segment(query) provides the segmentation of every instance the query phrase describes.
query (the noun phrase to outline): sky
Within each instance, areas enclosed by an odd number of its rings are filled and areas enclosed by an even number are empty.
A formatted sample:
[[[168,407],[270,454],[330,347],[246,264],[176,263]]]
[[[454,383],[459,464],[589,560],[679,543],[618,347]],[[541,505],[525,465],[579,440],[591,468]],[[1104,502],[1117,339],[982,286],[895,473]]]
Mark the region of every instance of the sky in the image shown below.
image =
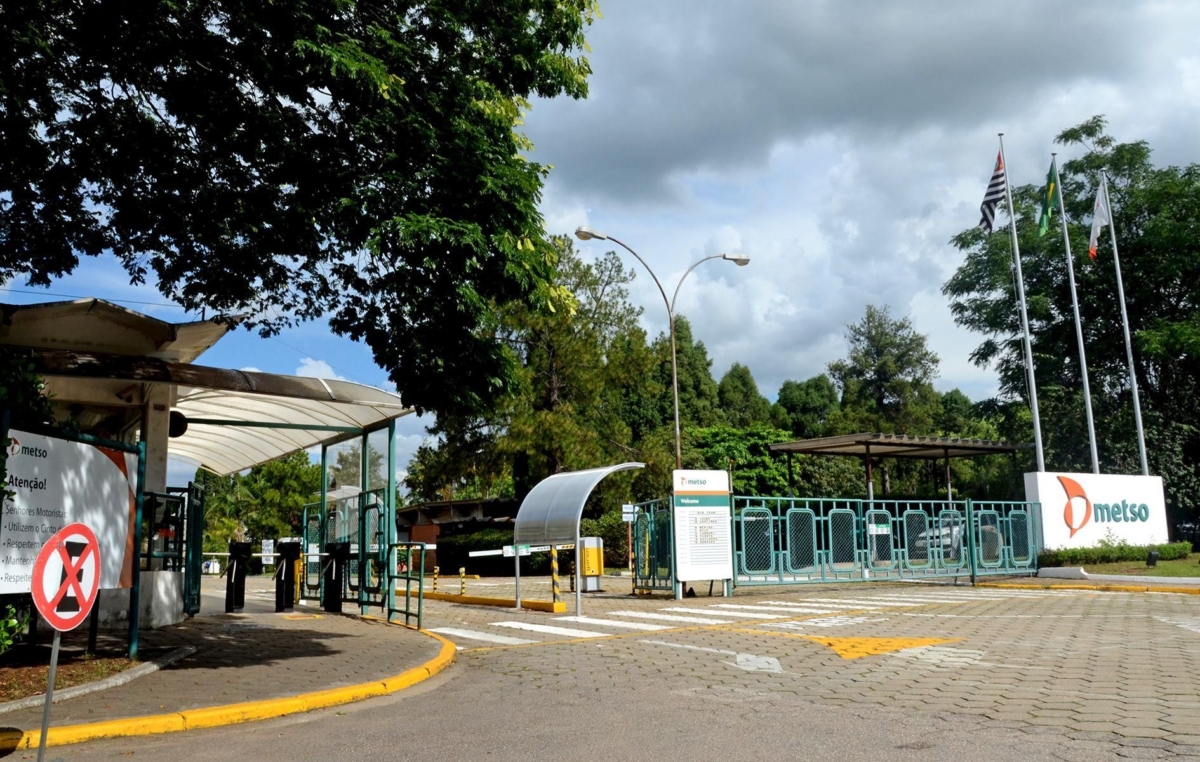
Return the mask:
[[[1160,165],[1200,162],[1200,47],[1200,2],[1001,2],[754,2],[601,0],[602,17],[589,29],[590,96],[536,101],[525,121],[534,160],[553,166],[541,205],[548,234],[568,234],[582,224],[616,237],[639,252],[671,294],[688,265],[709,254],[738,253],[752,258],[745,269],[719,259],[699,266],[680,289],[677,307],[707,347],[718,380],[735,361],[749,366],[763,393],[772,400],[783,380],[809,378],[846,353],[845,326],[861,318],[868,304],[889,306],[894,317],[908,317],[941,359],[938,389],[959,388],[975,401],[995,394],[996,377],[968,360],[980,337],[955,326],[940,288],[963,259],[948,239],[975,224],[1003,131],[1010,183],[1041,183],[1056,148],[1062,162],[1079,151],[1053,145],[1055,134],[1101,113],[1117,141],[1148,140]],[[312,322],[267,339],[238,330],[203,356],[202,364],[345,379],[391,388],[365,346],[334,336],[323,322]],[[115,261],[96,258],[44,290],[10,281],[0,300],[16,303],[51,300],[64,295],[105,297],[170,321],[190,319],[149,286],[133,287]],[[620,250],[638,275],[630,294],[651,334],[666,330],[668,313],[654,284],[637,262]],[[401,421],[400,464],[421,444],[427,422],[412,416]],[[610,242],[576,243],[587,258],[615,248]],[[173,462],[171,483],[185,481],[192,467]]]

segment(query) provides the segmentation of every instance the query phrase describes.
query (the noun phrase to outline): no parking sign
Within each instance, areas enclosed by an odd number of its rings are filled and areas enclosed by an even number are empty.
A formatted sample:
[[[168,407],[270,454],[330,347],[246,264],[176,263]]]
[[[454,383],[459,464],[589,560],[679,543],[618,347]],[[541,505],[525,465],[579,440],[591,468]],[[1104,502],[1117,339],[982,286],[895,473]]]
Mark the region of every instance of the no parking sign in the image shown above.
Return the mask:
[[[42,547],[34,562],[32,577],[32,599],[38,611],[52,627],[59,631],[70,631],[87,619],[97,599],[101,565],[97,538],[89,527],[81,523],[73,523],[65,526],[51,537]]]

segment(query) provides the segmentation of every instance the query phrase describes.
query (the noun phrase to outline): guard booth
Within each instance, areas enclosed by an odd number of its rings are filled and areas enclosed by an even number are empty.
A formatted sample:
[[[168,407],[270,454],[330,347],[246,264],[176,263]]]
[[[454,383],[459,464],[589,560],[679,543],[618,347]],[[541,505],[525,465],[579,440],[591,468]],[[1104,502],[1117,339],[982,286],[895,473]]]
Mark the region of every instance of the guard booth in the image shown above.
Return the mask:
[[[1041,538],[1041,505],[1032,502],[954,499],[949,458],[1016,453],[1024,446],[994,441],[868,433],[773,444],[770,450],[787,455],[791,482],[791,456],[796,453],[863,458],[867,475],[867,498],[771,496],[734,496],[732,521],[734,586],[742,586],[916,579],[967,578],[973,581],[983,576],[1036,574]],[[674,591],[676,575],[674,523],[668,499],[636,504],[634,527],[634,588],[641,593]],[[944,460],[946,499],[875,499],[872,476],[874,460],[881,457]]]

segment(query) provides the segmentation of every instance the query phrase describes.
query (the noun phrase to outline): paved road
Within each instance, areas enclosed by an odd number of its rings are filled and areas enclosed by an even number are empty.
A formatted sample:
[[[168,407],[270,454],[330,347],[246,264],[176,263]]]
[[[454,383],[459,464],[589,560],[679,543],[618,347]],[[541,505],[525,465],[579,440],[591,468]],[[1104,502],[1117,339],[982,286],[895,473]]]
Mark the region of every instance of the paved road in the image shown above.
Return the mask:
[[[247,726],[158,738],[98,743],[64,750],[63,759],[105,759],[132,752],[139,758],[160,754],[176,762],[245,759],[374,759],[383,754],[398,758],[532,760],[582,758],[740,759],[921,760],[1080,760],[1200,757],[1200,698],[1195,677],[1200,667],[1200,596],[1009,590],[921,585],[865,586],[740,591],[734,599],[636,600],[617,595],[586,599],[584,619],[429,603],[426,625],[449,636],[462,647],[456,667],[411,692],[333,711]]]

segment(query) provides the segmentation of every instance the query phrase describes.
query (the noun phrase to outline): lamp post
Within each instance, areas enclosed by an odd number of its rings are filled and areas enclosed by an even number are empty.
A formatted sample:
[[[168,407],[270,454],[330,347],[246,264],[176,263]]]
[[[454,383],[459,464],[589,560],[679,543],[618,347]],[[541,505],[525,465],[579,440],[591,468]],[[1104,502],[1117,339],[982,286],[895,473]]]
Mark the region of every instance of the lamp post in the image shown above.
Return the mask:
[[[668,315],[670,333],[674,414],[675,457],[677,470],[682,468],[681,449],[681,437],[677,369],[676,342],[674,320],[674,305],[683,281],[701,263],[714,259],[723,259],[733,262],[740,267],[748,265],[751,259],[743,255],[720,254],[707,256],[693,263],[681,277],[671,298],[668,299],[662,284],[644,259],[632,248],[620,240],[581,225],[574,233],[581,240],[609,240],[619,245],[628,251],[643,265],[654,281],[664,300]]]

